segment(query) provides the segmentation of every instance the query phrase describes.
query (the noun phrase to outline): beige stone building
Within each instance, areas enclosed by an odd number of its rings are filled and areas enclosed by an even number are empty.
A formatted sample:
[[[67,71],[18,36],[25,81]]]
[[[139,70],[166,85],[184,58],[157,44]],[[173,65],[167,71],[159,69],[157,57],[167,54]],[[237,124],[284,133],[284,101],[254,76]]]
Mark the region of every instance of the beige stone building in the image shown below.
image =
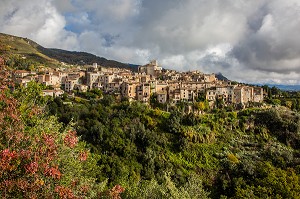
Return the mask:
[[[13,76],[15,79],[20,78],[22,78],[30,74],[30,71],[22,70],[17,70],[13,72]]]
[[[167,102],[168,98],[168,96],[167,91],[161,91],[157,92],[157,100],[159,103],[163,103],[163,104]]]
[[[162,68],[158,66],[158,64],[156,60],[152,60],[150,63],[143,66],[140,66],[138,69],[139,73],[144,73],[148,75],[155,76],[156,76],[161,73],[162,69]]]
[[[137,86],[140,84],[137,82],[123,82],[121,85],[121,94],[123,97],[127,97],[128,99],[132,100],[137,98]]]
[[[73,89],[76,90],[80,91],[81,92],[87,92],[89,87],[87,85],[79,84],[75,84]]]
[[[60,89],[56,89],[52,90],[43,90],[42,93],[43,96],[47,96],[56,97],[60,96],[64,94],[64,91]]]
[[[234,103],[239,104],[246,104],[252,101],[253,101],[253,87],[243,86],[238,86],[234,88]]]
[[[215,87],[206,90],[206,99],[209,101],[215,101],[218,97],[218,99],[222,99],[226,104],[241,104],[245,105],[249,103],[250,102],[262,102],[263,100],[263,89],[258,87],[254,87],[241,85],[240,86],[236,85],[232,85],[228,84],[230,85],[223,85],[221,86],[219,85]]]
[[[214,75],[216,74],[204,74],[204,82],[208,83],[209,82],[216,82],[217,80],[216,76]]]
[[[235,86],[216,86],[216,94],[219,99],[221,98],[226,103],[233,103],[234,101],[233,102],[234,94],[234,90]]]
[[[166,82],[159,81],[155,81],[154,84],[154,88],[155,86],[154,92],[163,92],[167,91],[168,87],[168,83]]]
[[[98,83],[101,81],[99,80],[100,74],[96,72],[88,72],[86,75],[86,83],[88,87],[89,85],[89,88],[92,88],[94,83]]]
[[[253,90],[253,101],[255,102],[259,102],[259,103],[263,102],[264,97],[263,94],[263,88],[259,87],[254,87]]]
[[[67,78],[68,74],[67,72],[59,71],[55,71],[54,70],[53,75],[55,75],[59,77],[59,81],[62,82]]]
[[[67,78],[64,83],[64,90],[67,92],[72,92],[70,91],[74,90],[75,85],[78,84],[79,84],[79,78],[73,78],[71,79]]]
[[[145,103],[148,102],[149,102],[150,96],[151,95],[150,88],[150,84],[148,83],[143,83],[139,85],[135,88],[137,89],[136,92],[137,100]]]
[[[211,101],[215,101],[216,99],[217,93],[216,88],[213,88],[206,91],[206,100]]]
[[[53,74],[46,74],[45,77],[44,82],[41,82],[47,86],[49,86],[60,85],[61,83],[59,76],[57,76]]]
[[[121,79],[120,81],[115,81],[108,83],[106,83],[103,85],[103,89],[102,90],[107,93],[109,93],[120,92],[120,88],[122,83],[123,83]]]
[[[25,78],[19,78],[15,79],[15,82],[19,84],[20,85],[25,86],[23,87],[27,87],[27,84],[32,81],[32,79],[24,77]]]
[[[190,101],[190,102],[194,101],[195,97],[195,93],[193,89],[187,88],[181,88],[180,91],[180,100],[186,101]]]

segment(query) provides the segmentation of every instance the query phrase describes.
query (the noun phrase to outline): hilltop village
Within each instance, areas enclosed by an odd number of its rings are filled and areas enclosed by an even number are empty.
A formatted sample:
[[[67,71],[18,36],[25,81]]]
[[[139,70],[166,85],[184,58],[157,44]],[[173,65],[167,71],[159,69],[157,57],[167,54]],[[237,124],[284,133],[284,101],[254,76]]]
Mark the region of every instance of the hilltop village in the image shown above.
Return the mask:
[[[174,104],[181,101],[189,102],[193,102],[200,98],[206,99],[212,106],[216,100],[222,100],[225,105],[231,104],[235,105],[239,104],[245,106],[250,103],[255,102],[259,103],[263,101],[263,89],[259,87],[248,86],[240,84],[234,84],[230,81],[222,81],[217,79],[215,74],[205,74],[199,71],[179,72],[172,70],[162,69],[155,59],[148,64],[138,67],[138,72],[134,72],[128,69],[118,68],[108,68],[100,66],[95,63],[89,66],[73,68],[68,69],[64,68],[51,69],[47,68],[37,73],[24,70],[14,70],[12,76],[15,82],[25,86],[29,81],[35,81],[50,87],[53,89],[47,90],[43,90],[43,95],[48,96],[59,96],[65,93],[71,94],[75,90],[81,92],[85,92],[91,89],[99,89],[108,94],[113,94],[121,97],[126,98],[130,101],[135,100],[140,101],[148,104],[151,96],[155,96],[157,101],[163,104],[167,103]]]

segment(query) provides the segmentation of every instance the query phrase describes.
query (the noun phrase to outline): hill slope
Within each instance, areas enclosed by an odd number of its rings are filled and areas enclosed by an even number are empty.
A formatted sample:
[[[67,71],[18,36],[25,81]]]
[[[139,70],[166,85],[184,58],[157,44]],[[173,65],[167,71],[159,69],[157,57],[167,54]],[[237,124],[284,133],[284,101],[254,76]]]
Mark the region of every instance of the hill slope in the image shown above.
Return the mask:
[[[136,67],[133,67],[128,64],[126,64],[112,60],[108,60],[102,57],[97,56],[89,53],[83,52],[68,51],[59,49],[44,48],[44,47],[31,40],[26,38],[18,37],[6,34],[0,33],[0,54],[3,56],[10,56],[19,55],[26,58],[28,60],[35,63],[53,67],[57,65],[61,62],[74,65],[83,65],[88,64],[97,63],[102,66],[109,67],[132,68],[134,71]]]
[[[48,66],[53,66],[59,63],[58,61],[47,56],[39,52],[37,48],[38,44],[28,39],[0,33],[0,52],[1,56],[8,58],[14,58],[13,62],[14,61],[16,61],[16,57],[26,57],[26,59],[31,61],[33,63],[40,64],[44,64]]]
[[[223,81],[228,81],[230,80],[221,73],[217,73],[216,76],[217,79]]]

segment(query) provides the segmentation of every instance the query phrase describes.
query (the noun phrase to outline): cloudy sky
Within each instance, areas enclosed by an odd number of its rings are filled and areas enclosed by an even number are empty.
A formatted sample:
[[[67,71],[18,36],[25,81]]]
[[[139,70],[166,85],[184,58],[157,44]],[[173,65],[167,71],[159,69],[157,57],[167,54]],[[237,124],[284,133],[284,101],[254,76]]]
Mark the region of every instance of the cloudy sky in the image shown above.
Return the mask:
[[[162,67],[183,71],[192,70],[200,70],[206,73],[221,72],[227,77],[233,80],[252,83],[267,83],[300,84],[300,0],[295,0],[0,0],[0,32],[29,38],[46,47],[62,48],[67,50],[86,51],[106,58],[128,63],[145,64],[152,59],[157,59]]]

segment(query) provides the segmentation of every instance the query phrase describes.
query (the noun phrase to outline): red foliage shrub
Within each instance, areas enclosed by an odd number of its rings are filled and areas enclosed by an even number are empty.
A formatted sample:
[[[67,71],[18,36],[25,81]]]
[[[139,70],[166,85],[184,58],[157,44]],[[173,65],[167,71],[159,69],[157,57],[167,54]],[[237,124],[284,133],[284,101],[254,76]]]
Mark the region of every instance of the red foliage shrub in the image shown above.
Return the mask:
[[[69,131],[67,135],[65,136],[64,141],[65,145],[71,148],[74,148],[78,142],[78,137],[77,139],[76,132],[74,131]]]
[[[79,156],[79,160],[82,161],[86,161],[88,156],[88,153],[85,151],[81,152],[80,152]]]
[[[12,84],[8,81],[1,81],[8,78],[4,77],[6,73],[0,65],[0,198],[64,198],[68,199],[79,198],[94,198],[100,191],[96,185],[96,178],[89,174],[86,174],[86,168],[95,171],[97,167],[96,162],[90,154],[84,149],[84,144],[78,143],[79,141],[75,131],[67,131],[59,132],[61,127],[54,117],[47,117],[42,114],[42,109],[32,102],[31,98],[25,98],[28,96],[20,91],[26,102],[14,98],[9,88]],[[114,197],[121,193],[119,188],[116,188],[111,192]],[[30,96],[36,96],[33,87],[28,89],[28,92],[32,92]],[[85,161],[90,161],[87,165]],[[73,169],[74,173],[69,171]],[[72,157],[72,161],[68,160]]]
[[[66,187],[60,186],[56,186],[55,188],[55,192],[58,193],[59,197],[62,199],[74,199],[75,197],[71,189],[70,189]]]
[[[38,170],[38,163],[36,162],[32,162],[28,164],[27,164],[24,166],[27,173],[31,174],[35,174]]]
[[[44,173],[45,173],[46,176],[50,176],[54,179],[60,179],[62,174],[61,173],[58,168],[58,166],[53,167],[47,168],[46,168]]]
[[[120,194],[125,191],[125,189],[119,185],[117,185],[113,187],[109,192],[109,196],[113,199],[121,199],[121,198]]]

